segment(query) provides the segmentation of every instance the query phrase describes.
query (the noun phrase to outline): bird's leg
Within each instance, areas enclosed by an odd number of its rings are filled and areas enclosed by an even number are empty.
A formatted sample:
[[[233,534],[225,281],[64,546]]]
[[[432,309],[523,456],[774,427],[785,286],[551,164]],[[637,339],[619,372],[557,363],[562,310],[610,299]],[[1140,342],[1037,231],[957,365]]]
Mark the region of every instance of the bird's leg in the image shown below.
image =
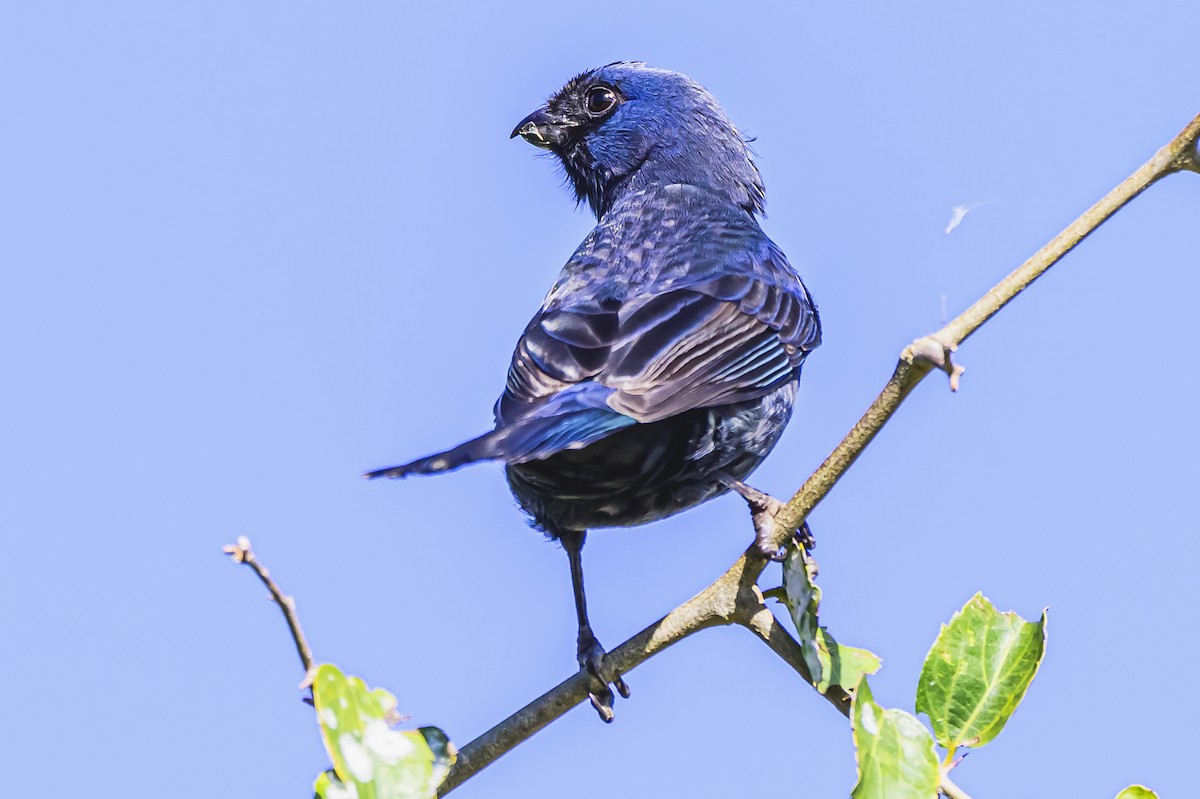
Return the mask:
[[[774,536],[776,516],[785,504],[775,498],[748,485],[741,481],[725,476],[719,476],[720,482],[743,497],[749,506],[755,530],[755,540],[751,548],[759,555],[773,561],[782,561],[787,553],[784,549],[774,547],[770,543]],[[807,550],[814,548],[815,543],[808,525],[805,521],[795,534],[796,541]]]
[[[568,531],[560,533],[559,538],[568,555],[578,624],[577,657],[580,667],[588,672],[593,678],[593,686],[589,693],[590,700],[603,721],[610,723],[614,717],[613,705],[614,697],[609,685],[610,681],[624,699],[630,696],[629,688],[619,675],[606,676],[602,663],[606,652],[595,637],[588,618],[583,578],[581,553],[586,537],[586,531]]]

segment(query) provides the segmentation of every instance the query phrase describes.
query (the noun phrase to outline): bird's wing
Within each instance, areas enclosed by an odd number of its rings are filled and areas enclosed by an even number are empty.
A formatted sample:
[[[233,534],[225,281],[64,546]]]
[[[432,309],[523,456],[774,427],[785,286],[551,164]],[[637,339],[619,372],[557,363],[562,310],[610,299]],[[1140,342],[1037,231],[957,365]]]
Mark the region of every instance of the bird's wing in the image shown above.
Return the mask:
[[[609,408],[637,422],[650,423],[688,410],[759,398],[791,380],[808,352],[819,342],[819,327],[812,303],[805,295],[751,276],[733,274],[700,281],[661,294],[632,296],[622,301],[590,302],[542,312],[532,320],[518,344],[509,373],[506,389],[496,407],[499,426],[521,419],[569,387],[587,380],[609,389],[605,401]]]

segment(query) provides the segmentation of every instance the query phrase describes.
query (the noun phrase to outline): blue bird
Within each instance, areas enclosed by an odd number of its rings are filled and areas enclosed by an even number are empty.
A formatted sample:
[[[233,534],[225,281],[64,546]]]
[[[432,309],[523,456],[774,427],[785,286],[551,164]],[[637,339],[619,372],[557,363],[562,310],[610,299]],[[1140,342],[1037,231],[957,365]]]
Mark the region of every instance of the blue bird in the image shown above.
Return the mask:
[[[561,542],[569,558],[579,628],[577,653],[580,666],[594,676],[591,700],[606,722],[613,718],[611,682],[624,697],[629,691],[621,677],[602,670],[604,653],[588,621],[580,554],[588,529],[639,525],[675,514],[733,489],[761,512],[769,499],[741,483],[773,449],[791,415],[802,364],[822,338],[816,306],[797,273],[759,225],[766,195],[745,140],[710,93],[687,76],[633,62],[618,62],[577,75],[511,132],[559,157],[579,202],[587,202],[599,222],[573,254],[515,346],[505,389],[495,406],[495,429],[450,450],[367,474],[371,478],[439,473],[481,460],[502,460],[513,495],[537,528]],[[755,544],[766,556],[763,528]]]

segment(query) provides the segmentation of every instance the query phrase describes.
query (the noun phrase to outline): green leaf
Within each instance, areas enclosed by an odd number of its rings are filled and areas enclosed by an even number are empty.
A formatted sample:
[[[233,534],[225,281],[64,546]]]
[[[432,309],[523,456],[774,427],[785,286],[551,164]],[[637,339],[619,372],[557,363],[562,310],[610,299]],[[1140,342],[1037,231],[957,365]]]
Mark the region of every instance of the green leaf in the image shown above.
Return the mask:
[[[859,684],[852,702],[852,726],[856,751],[857,781],[852,793],[853,799],[936,799],[940,780],[940,770],[933,740],[928,731],[915,716],[898,709],[884,709],[873,700],[867,681],[863,679]]]
[[[346,787],[339,779],[334,771],[330,769],[321,773],[314,783],[314,791],[317,799],[356,799],[357,795],[354,790]]]
[[[827,630],[819,625],[818,615],[821,592],[815,581],[818,568],[815,560],[800,545],[790,548],[783,565],[785,601],[797,629],[806,664],[812,676],[813,684],[824,695],[832,684],[852,691],[866,675],[875,673],[881,666],[880,658],[867,650],[840,645]]]
[[[424,727],[414,731],[401,731],[390,728],[395,717],[396,697],[382,689],[369,690],[360,678],[346,676],[332,664],[322,664],[317,670],[313,685],[313,699],[324,742],[334,768],[319,774],[313,788],[320,799],[432,799],[456,758],[456,751],[443,732],[435,727]]]
[[[1158,799],[1157,794],[1153,791],[1142,785],[1135,784],[1128,787],[1121,791],[1115,799]]]
[[[1047,619],[1045,611],[1037,623],[1027,622],[1014,612],[1001,613],[979,592],[943,626],[925,660],[917,689],[916,710],[928,714],[937,741],[951,753],[959,746],[984,746],[997,736],[1022,700],[1044,657]]]

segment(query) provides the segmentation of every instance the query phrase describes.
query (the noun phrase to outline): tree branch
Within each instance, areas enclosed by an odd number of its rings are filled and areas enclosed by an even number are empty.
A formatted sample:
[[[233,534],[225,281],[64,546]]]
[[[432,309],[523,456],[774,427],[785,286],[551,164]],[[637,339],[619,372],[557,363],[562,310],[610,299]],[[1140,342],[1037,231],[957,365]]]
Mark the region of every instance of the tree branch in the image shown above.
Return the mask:
[[[235,544],[225,546],[223,551],[230,556],[235,562],[244,564],[251,568],[269,591],[272,598],[280,608],[287,623],[306,676],[312,672],[314,661],[311,649],[301,629],[293,598],[284,594],[271,577],[268,569],[257,560],[247,537],[241,535]]]
[[[890,380],[853,428],[778,514],[772,543],[777,547],[783,546],[873,439],[920,381],[936,366],[949,374],[954,389],[962,369],[951,363],[950,354],[974,332],[1117,211],[1162,177],[1181,170],[1200,172],[1200,155],[1197,151],[1200,122],[1200,115],[1151,159],[955,319],[933,335],[919,339],[904,350]],[[704,590],[608,654],[604,665],[623,674],[685,637],[707,627],[738,623],[748,628],[811,684],[811,679],[796,642],[763,604],[756,582],[767,561],[748,551],[725,573]],[[588,677],[581,673],[566,680],[463,747],[438,795],[445,795],[586,698]],[[831,689],[826,698],[844,715],[848,714],[849,696]],[[946,777],[940,791],[953,799],[970,799]]]
[[[702,628],[730,624],[737,615],[751,613],[744,605],[749,602],[761,607],[761,597],[755,593],[754,583],[763,566],[751,567],[749,559],[743,556],[732,568],[701,592],[606,655],[604,665],[618,673],[627,673],[655,654]],[[462,748],[455,764],[439,792],[442,797],[476,773],[587,698],[590,677],[580,671]]]
[[[770,610],[764,606],[748,620],[743,625],[761,640],[789,665],[809,684],[813,684],[813,677],[804,658],[801,646]],[[830,686],[824,696],[845,716],[849,717],[851,706],[851,696],[840,686],[835,684]]]
[[[962,372],[951,364],[950,355],[958,346],[1117,211],[1162,177],[1184,169],[1200,172],[1200,157],[1197,153],[1197,142],[1200,137],[1200,119],[1200,114],[1148,161],[961,314],[933,335],[919,339],[903,351],[892,377],[876,399],[839,445],[796,493],[778,515],[774,544],[781,547],[853,463],[917,384],[936,366],[951,374],[951,388],[957,388],[956,376]]]

